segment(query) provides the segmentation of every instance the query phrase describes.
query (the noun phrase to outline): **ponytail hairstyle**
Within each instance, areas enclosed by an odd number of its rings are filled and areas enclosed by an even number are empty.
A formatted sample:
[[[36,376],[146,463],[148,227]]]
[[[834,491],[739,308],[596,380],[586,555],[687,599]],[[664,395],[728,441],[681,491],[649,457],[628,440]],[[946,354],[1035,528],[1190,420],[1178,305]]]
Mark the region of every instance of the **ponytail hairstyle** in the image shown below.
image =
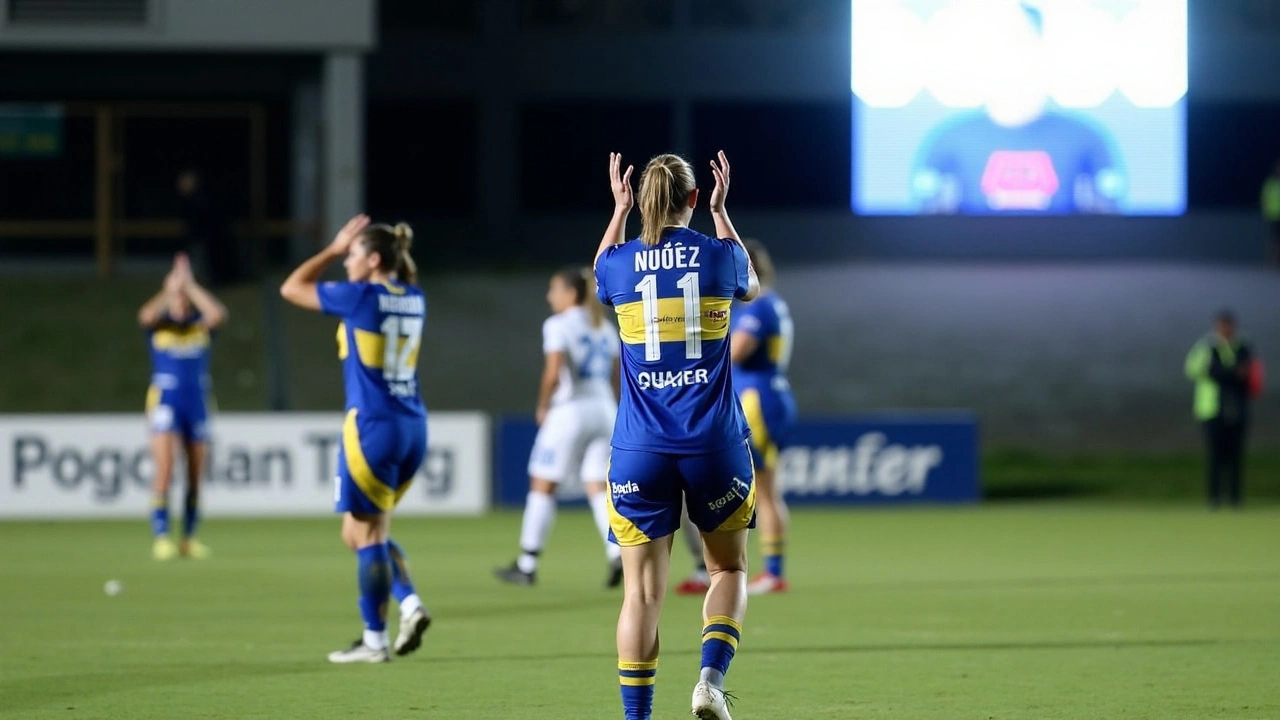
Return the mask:
[[[639,202],[642,223],[641,240],[645,246],[654,246],[660,241],[663,230],[677,218],[687,206],[688,197],[696,188],[692,166],[685,160],[676,154],[665,154],[656,156],[650,160],[643,171],[640,179]]]
[[[574,304],[587,310],[592,327],[599,327],[604,319],[604,312],[603,307],[595,297],[595,282],[592,270],[588,267],[581,267],[576,265],[563,268],[554,275],[565,285],[572,289],[576,295]]]
[[[412,228],[406,223],[400,222],[393,226],[385,224],[372,225],[364,231],[362,240],[368,253],[378,252],[380,258],[379,270],[389,274],[394,273],[399,281],[408,284],[417,284],[417,267],[410,253],[413,237]]]
[[[776,273],[774,265],[768,252],[763,243],[756,239],[746,239],[743,243],[758,277],[761,286],[773,287],[776,279]]]

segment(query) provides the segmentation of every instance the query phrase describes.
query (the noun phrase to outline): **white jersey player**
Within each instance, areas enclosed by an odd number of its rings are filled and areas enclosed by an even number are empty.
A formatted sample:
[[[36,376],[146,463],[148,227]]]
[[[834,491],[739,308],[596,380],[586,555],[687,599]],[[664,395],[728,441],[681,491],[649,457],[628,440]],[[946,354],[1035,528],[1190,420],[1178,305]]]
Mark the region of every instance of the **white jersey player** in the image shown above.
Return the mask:
[[[615,588],[622,580],[619,546],[608,541],[609,518],[605,490],[611,438],[616,417],[619,374],[619,337],[616,327],[603,317],[603,307],[595,300],[594,279],[589,269],[573,267],[558,272],[551,278],[546,299],[553,313],[543,324],[544,371],[541,379],[537,415],[539,429],[528,465],[530,480],[520,539],[520,556],[509,566],[494,570],[500,580],[529,586],[535,582],[538,559],[553,526],[556,509],[556,492],[560,484],[581,479],[609,562],[607,585]]]

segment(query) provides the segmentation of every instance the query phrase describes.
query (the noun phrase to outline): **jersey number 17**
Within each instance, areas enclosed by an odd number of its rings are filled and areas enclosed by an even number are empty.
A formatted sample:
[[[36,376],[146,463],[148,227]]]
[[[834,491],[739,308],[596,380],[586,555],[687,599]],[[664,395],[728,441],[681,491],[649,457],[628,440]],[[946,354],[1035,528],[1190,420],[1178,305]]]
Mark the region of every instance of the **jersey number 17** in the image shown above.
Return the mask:
[[[417,391],[413,382],[417,367],[417,360],[424,322],[422,317],[408,317],[391,315],[386,318],[380,326],[384,339],[383,377],[393,395],[410,395]]]

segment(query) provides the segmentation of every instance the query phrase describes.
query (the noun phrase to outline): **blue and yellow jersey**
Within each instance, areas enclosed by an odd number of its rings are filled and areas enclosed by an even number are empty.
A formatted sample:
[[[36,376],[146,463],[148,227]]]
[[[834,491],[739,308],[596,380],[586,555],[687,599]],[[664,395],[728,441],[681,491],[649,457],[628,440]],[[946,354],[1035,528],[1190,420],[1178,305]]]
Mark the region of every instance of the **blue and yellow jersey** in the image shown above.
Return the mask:
[[[793,338],[793,328],[788,306],[775,292],[768,289],[749,303],[744,303],[734,309],[731,333],[747,333],[756,339],[758,345],[748,357],[733,366],[733,382],[752,436],[752,456],[756,467],[775,467],[781,447],[790,435],[796,419],[796,406],[786,374],[790,363]]]
[[[750,356],[734,366],[735,378],[743,377],[772,379],[777,376],[785,377],[790,362],[794,336],[793,325],[787,304],[775,291],[763,291],[752,302],[742,303],[735,307],[732,318],[731,333],[745,332],[757,340],[757,346]]]
[[[168,397],[178,397],[203,403],[206,395],[212,389],[209,372],[212,343],[214,334],[197,313],[177,321],[167,315],[162,316],[155,325],[145,331],[152,363],[152,395],[163,393]]]
[[[728,337],[732,302],[748,291],[748,259],[740,243],[709,237],[685,228],[670,228],[656,246],[647,247],[637,239],[608,249],[595,265],[599,300],[615,307],[622,344],[622,391],[612,444],[617,449],[693,454],[713,452],[744,441],[749,433],[732,386]]]
[[[420,396],[417,367],[426,311],[425,295],[418,287],[399,283],[327,282],[317,286],[322,312],[342,318],[337,333],[339,359],[342,360],[347,410],[358,409],[362,418],[373,418],[409,415],[424,416],[425,409]]]

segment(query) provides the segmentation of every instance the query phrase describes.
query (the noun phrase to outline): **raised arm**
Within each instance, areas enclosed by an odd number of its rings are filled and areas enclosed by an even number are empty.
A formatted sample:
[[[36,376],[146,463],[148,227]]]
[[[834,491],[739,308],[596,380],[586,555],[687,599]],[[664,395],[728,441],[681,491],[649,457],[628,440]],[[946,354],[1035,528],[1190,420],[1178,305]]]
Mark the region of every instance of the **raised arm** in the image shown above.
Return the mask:
[[[178,262],[176,258],[174,265],[166,276],[161,290],[144,303],[138,313],[138,321],[140,326],[144,328],[151,328],[155,326],[171,304],[174,298],[182,292],[183,281],[178,271]]]
[[[621,171],[621,153],[610,153],[609,172],[612,192],[615,202],[613,214],[599,245],[592,267],[609,248],[624,243],[627,218],[634,205],[634,195],[630,182],[634,166],[629,165],[625,172]]]
[[[167,288],[163,288],[144,303],[139,310],[137,317],[139,325],[144,328],[151,328],[155,326],[166,309],[169,303],[170,293]]]
[[[228,315],[226,308],[215,296],[197,282],[191,270],[188,256],[184,253],[180,253],[177,257],[175,264],[175,269],[182,281],[182,290],[201,315],[204,325],[211,329],[216,328],[225,323]]]
[[[318,288],[319,279],[330,263],[345,256],[351,245],[371,222],[367,215],[361,214],[352,218],[335,236],[333,241],[318,253],[302,263],[286,278],[280,289],[281,296],[294,305],[311,310],[321,310]]]
[[[730,166],[724,151],[718,151],[719,164],[715,159],[710,162],[715,182],[709,204],[718,237],[735,241],[740,247],[747,258],[748,286],[747,292],[740,299],[747,301],[753,300],[759,293],[760,286],[758,277],[743,243],[732,223],[727,212],[726,201],[730,178]]]

